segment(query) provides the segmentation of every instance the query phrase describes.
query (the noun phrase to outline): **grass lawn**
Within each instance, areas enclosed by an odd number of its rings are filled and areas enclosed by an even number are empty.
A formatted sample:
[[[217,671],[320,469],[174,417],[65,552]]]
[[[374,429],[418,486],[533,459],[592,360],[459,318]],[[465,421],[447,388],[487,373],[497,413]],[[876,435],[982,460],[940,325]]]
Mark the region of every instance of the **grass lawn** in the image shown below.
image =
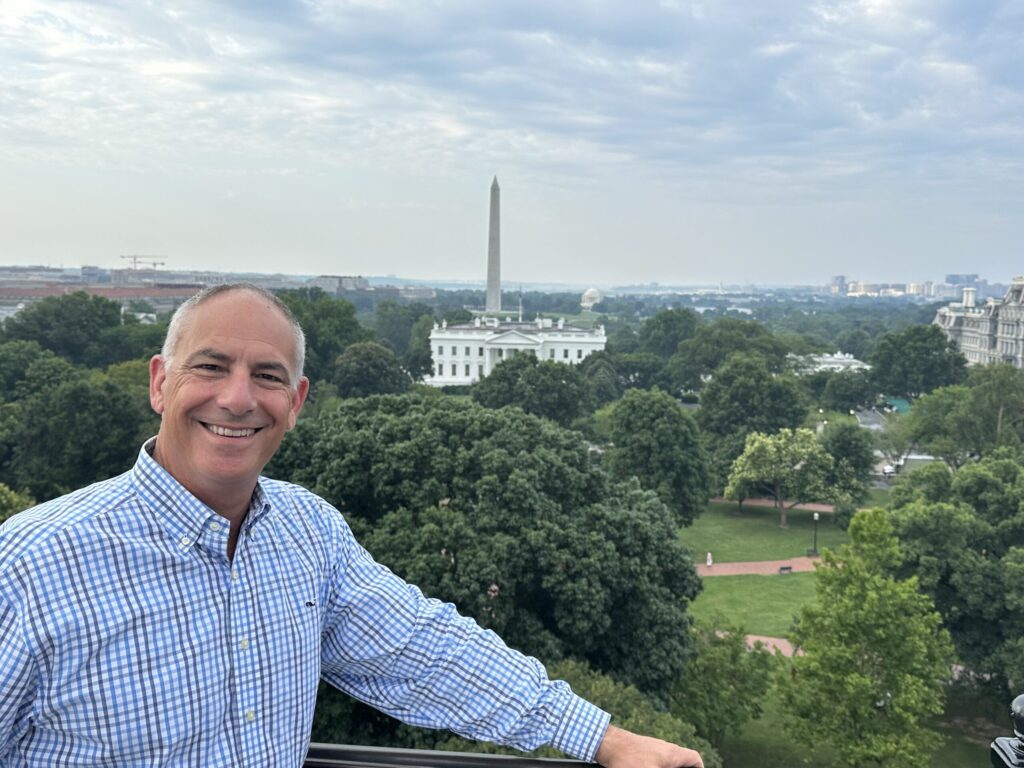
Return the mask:
[[[866,508],[881,507],[887,509],[892,490],[885,488],[870,488],[868,491],[868,498],[858,506],[861,508]]]
[[[742,626],[744,633],[781,637],[787,633],[794,615],[802,605],[814,598],[814,574],[805,572],[782,575],[750,575],[707,577],[703,579],[703,591],[693,604],[690,611],[693,617],[711,619],[718,614],[735,626]]]
[[[765,712],[761,719],[748,722],[741,730],[728,737],[720,750],[725,768],[737,768],[754,764],[761,768],[792,768],[795,764],[812,768],[834,768],[837,762],[827,748],[810,749],[794,744],[782,726],[781,704],[773,692],[765,702]],[[938,722],[937,729],[945,736],[945,740],[929,760],[929,768],[977,768],[988,764],[988,745],[996,735],[1011,735],[1008,718],[1006,726],[998,727],[990,732],[977,724],[964,728],[962,722],[947,716]]]
[[[811,512],[797,509],[787,510],[788,527],[784,529],[778,526],[778,513],[771,507],[757,507],[745,505],[741,513],[735,503],[711,503],[693,525],[680,531],[680,540],[694,552],[697,562],[703,562],[706,551],[712,551],[715,562],[736,562],[785,559],[796,556],[803,556],[812,545],[814,525]],[[818,526],[818,548],[833,548],[848,541],[848,535],[831,523],[831,513],[822,513]]]

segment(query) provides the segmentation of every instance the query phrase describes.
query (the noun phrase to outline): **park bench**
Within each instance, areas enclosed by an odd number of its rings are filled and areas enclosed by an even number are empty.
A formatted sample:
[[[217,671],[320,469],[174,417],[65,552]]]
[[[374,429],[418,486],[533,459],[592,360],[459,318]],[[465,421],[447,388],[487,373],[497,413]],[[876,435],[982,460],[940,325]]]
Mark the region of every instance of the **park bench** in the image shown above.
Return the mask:
[[[787,574],[792,573],[793,569],[792,566],[787,565],[783,565],[778,568],[779,574]]]

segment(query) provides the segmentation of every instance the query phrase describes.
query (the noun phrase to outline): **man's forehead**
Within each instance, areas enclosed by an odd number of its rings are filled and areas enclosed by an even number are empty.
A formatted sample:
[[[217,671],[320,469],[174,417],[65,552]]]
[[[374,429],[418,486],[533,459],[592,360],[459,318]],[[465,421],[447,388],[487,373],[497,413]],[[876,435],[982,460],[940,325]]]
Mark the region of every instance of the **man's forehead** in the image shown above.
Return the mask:
[[[195,308],[186,319],[175,356],[183,354],[190,357],[199,350],[216,351],[221,354],[237,357],[240,349],[251,348],[262,351],[259,356],[264,357],[272,350],[289,362],[295,353],[295,334],[291,323],[278,308],[258,295],[250,292],[238,291],[212,297]]]

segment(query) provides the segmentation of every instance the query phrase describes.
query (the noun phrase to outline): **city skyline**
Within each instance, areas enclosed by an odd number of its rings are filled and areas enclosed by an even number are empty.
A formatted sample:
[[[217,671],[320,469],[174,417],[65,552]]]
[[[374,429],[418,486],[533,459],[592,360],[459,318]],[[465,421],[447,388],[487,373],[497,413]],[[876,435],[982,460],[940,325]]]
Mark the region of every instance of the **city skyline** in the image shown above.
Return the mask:
[[[950,4],[841,0],[759,6],[666,2],[641,8],[631,4],[446,3],[408,8],[392,2],[183,2],[161,7],[88,2],[57,4],[14,0],[0,7],[0,173],[12,181],[0,193],[0,263],[121,266],[120,254],[160,254],[168,268],[327,274],[397,275],[413,279],[484,280],[487,260],[488,185],[496,173],[503,182],[502,282],[590,284],[824,284],[836,273],[867,281],[911,281],[971,270],[1003,282],[1022,271],[1018,222],[1022,199],[1024,13],[1014,3]]]

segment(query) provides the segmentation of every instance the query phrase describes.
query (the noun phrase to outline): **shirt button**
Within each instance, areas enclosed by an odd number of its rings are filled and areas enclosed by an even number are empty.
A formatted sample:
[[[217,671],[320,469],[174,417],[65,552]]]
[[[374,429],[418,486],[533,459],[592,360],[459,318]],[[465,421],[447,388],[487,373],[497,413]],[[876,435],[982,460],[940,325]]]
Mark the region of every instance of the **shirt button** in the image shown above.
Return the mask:
[[[237,581],[239,577],[239,575],[237,569],[232,569],[231,574],[231,580],[233,581]]]
[[[255,714],[254,710],[250,709],[245,712],[245,718],[246,722],[253,722],[255,719]]]
[[[249,646],[249,640],[247,639],[242,639],[239,644],[240,649],[243,650],[247,650]]]
[[[191,539],[187,536],[183,536],[180,540],[180,546],[185,549],[191,545]]]
[[[210,530],[215,533],[220,531],[220,524],[216,522],[212,522],[210,526]]]

